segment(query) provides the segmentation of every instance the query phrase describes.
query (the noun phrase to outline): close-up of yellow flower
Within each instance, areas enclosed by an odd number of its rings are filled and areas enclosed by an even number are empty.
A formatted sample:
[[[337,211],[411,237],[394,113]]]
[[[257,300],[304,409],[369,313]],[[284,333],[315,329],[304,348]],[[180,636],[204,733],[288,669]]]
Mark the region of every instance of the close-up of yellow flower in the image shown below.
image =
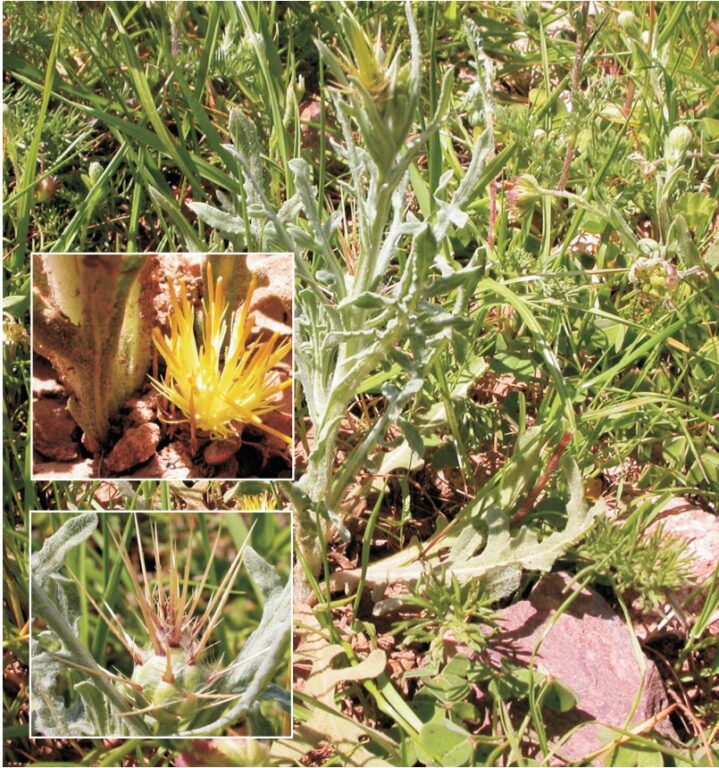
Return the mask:
[[[291,378],[282,378],[276,367],[291,349],[291,339],[279,341],[279,334],[248,343],[255,322],[248,316],[256,281],[253,276],[241,308],[232,314],[229,324],[230,333],[227,345],[223,348],[228,327],[226,317],[228,308],[221,277],[213,281],[211,264],[207,265],[207,291],[202,303],[203,315],[199,344],[194,329],[195,311],[183,288],[178,292],[172,279],[168,278],[171,306],[169,334],[165,335],[155,327],[152,339],[167,365],[163,382],[150,377],[155,387],[183,417],[167,419],[175,423],[189,423],[193,442],[198,430],[207,433],[214,439],[222,439],[240,434],[243,424],[251,425],[290,444],[292,438],[263,423],[262,417],[280,406],[280,392],[293,384]]]

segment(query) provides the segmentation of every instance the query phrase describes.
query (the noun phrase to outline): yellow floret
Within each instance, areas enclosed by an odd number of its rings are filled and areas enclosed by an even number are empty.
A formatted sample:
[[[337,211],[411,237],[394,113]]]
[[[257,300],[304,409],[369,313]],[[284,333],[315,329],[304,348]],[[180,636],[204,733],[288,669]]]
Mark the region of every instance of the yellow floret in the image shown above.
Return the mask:
[[[167,365],[163,383],[150,377],[157,390],[184,415],[175,422],[189,423],[193,440],[197,430],[209,433],[213,439],[222,439],[236,434],[240,424],[250,424],[290,444],[292,438],[262,423],[262,416],[279,407],[279,393],[292,384],[291,379],[281,380],[279,372],[273,369],[286,355],[292,346],[289,339],[278,343],[279,334],[275,333],[268,339],[247,343],[254,322],[248,316],[255,283],[254,275],[241,309],[232,314],[228,346],[222,348],[227,329],[226,317],[227,309],[221,277],[213,284],[211,265],[207,265],[208,291],[203,303],[203,323],[199,348],[194,331],[195,311],[183,290],[178,298],[173,281],[168,278],[171,302],[170,329],[166,337],[155,327],[152,339]]]

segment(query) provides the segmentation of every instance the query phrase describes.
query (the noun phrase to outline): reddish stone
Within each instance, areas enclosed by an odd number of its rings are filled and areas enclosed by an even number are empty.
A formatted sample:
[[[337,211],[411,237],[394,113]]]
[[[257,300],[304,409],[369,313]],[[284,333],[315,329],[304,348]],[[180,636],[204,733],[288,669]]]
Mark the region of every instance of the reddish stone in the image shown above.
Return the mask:
[[[645,531],[645,536],[650,536],[661,526],[665,535],[682,540],[686,543],[684,562],[695,584],[702,584],[711,578],[719,563],[719,518],[711,513],[703,511],[684,498],[674,497],[665,505],[659,515]]]
[[[105,467],[113,472],[123,472],[148,460],[153,456],[160,439],[161,432],[159,425],[149,422],[136,427],[128,429],[116,444],[105,460]]]
[[[158,478],[180,480],[191,478],[195,476],[195,470],[190,453],[186,446],[180,442],[172,442],[150,458],[147,464],[129,475],[134,478]]]
[[[529,665],[534,651],[539,646],[533,661],[536,669],[555,678],[572,691],[576,699],[575,709],[562,713],[544,709],[545,721],[549,736],[556,742],[576,726],[585,723],[564,742],[550,763],[562,765],[564,761],[575,764],[604,745],[598,735],[599,724],[625,728],[640,688],[641,695],[629,725],[645,721],[663,709],[667,703],[664,687],[656,666],[634,647],[630,629],[601,596],[586,588],[557,619],[557,611],[571,593],[564,591],[570,581],[566,574],[554,573],[542,578],[528,598],[498,612],[498,632],[489,640],[489,655],[493,666],[500,667],[503,658],[523,666]],[[670,734],[672,725],[665,721],[657,727]],[[603,764],[603,757],[598,757],[592,764]]]
[[[662,626],[667,626],[671,631],[684,636],[704,607],[704,595],[700,593],[692,598],[691,594],[698,585],[703,585],[711,579],[719,563],[719,518],[715,515],[697,508],[695,504],[681,497],[675,497],[665,504],[657,518],[647,528],[644,535],[649,537],[661,527],[663,534],[684,544],[685,548],[682,563],[688,572],[689,580],[686,586],[672,592],[668,597],[670,608],[669,621],[655,611],[648,611],[642,617],[642,633],[648,636]],[[708,630],[711,635],[719,635],[719,610],[709,621]],[[636,602],[632,607],[637,612],[642,613]]]
[[[73,461],[53,462],[47,462],[35,461],[33,467],[33,479],[37,480],[56,481],[61,481],[70,479],[75,480],[90,480],[96,477],[96,460],[88,458],[79,458]]]
[[[262,334],[265,339],[269,333],[277,332],[283,335],[290,335],[292,331],[292,308],[294,284],[294,263],[292,255],[280,253],[278,254],[250,254],[247,259],[247,267],[256,279],[256,287],[252,298],[251,311],[254,322],[254,334]]]
[[[130,410],[125,418],[125,423],[132,428],[148,422],[156,420],[159,405],[160,395],[155,391],[150,391],[140,396],[135,395],[126,401],[123,407]]]
[[[211,466],[218,466],[228,461],[238,451],[242,444],[241,438],[238,437],[209,443],[204,450],[203,456],[207,464]]]
[[[293,401],[293,386],[288,386],[277,395],[277,408],[265,414],[261,417],[264,425],[285,435],[292,437],[293,418],[294,414]],[[279,456],[284,457],[288,455],[288,443],[269,433],[265,433],[268,456]],[[283,363],[277,366],[276,370],[280,370],[282,379],[290,378],[291,374],[291,369]]]
[[[50,397],[57,397],[66,396],[65,389],[59,381],[56,372],[48,360],[36,354],[33,361],[32,382],[32,393],[35,398]]]
[[[66,399],[41,398],[33,403],[33,448],[47,458],[59,461],[70,461],[78,457],[78,444],[71,436],[78,426],[66,408]]]

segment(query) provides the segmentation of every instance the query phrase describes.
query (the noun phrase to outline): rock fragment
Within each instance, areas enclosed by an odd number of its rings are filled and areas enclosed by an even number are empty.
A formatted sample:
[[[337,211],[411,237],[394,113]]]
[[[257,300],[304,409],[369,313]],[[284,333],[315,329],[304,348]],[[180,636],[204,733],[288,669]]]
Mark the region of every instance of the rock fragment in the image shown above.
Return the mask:
[[[499,670],[503,658],[520,666],[530,666],[535,648],[534,668],[546,675],[551,675],[573,692],[577,706],[564,713],[545,710],[545,723],[548,734],[555,743],[572,729],[577,728],[558,749],[552,764],[583,764],[583,758],[604,747],[599,730],[601,725],[624,728],[631,714],[630,725],[646,721],[668,705],[663,683],[655,664],[635,648],[630,631],[623,620],[599,594],[585,588],[561,615],[556,614],[568,596],[569,577],[558,572],[543,577],[527,599],[498,611],[498,630],[488,641],[489,662]],[[656,727],[667,736],[674,732],[666,720]],[[467,649],[456,644],[450,652],[466,654]],[[603,756],[591,760],[592,764],[603,764]]]
[[[160,396],[156,391],[152,390],[140,396],[136,395],[127,400],[123,408],[129,410],[124,422],[131,427],[135,427],[148,422],[156,420],[158,411]]]
[[[203,456],[207,464],[211,466],[218,466],[226,462],[238,451],[242,444],[241,438],[237,437],[235,438],[229,438],[225,440],[211,442],[204,448]]]
[[[117,473],[126,471],[131,468],[148,461],[154,454],[160,439],[160,426],[154,423],[149,422],[127,430],[113,448],[111,452],[105,459],[105,468]]]
[[[166,446],[152,456],[149,462],[131,474],[133,478],[159,478],[177,480],[183,480],[196,476],[195,469],[189,450],[183,442],[175,441]]]
[[[695,585],[703,584],[711,577],[719,564],[719,517],[696,507],[693,503],[683,497],[674,497],[662,509],[659,515],[645,531],[645,536],[650,536],[661,526],[665,535],[683,541],[686,547],[685,564]]]
[[[706,584],[719,566],[719,517],[703,510],[687,499],[675,496],[665,504],[658,516],[645,530],[644,536],[651,537],[660,527],[664,536],[677,540],[685,547],[681,565],[687,570],[688,578],[686,586],[671,592],[667,597],[666,613],[660,616],[657,610],[642,611],[636,602],[631,607],[642,619],[641,635],[648,637],[664,626],[677,635],[683,636],[695,622],[703,607],[704,594],[695,592],[696,587]],[[709,619],[708,630],[711,635],[719,635],[719,610]]]
[[[72,436],[78,426],[67,409],[65,398],[58,399],[42,397],[33,403],[33,448],[45,457],[59,462],[64,461],[70,461],[78,457],[78,445]]]

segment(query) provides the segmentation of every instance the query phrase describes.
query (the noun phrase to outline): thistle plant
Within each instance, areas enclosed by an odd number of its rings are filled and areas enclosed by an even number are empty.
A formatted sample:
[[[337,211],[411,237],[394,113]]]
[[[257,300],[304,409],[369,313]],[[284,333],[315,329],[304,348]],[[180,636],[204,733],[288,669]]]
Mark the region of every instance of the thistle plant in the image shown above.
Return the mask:
[[[85,513],[68,519],[32,559],[33,620],[41,620],[47,628],[32,637],[32,667],[33,725],[35,735],[51,736],[200,735],[217,734],[245,719],[247,731],[267,736],[267,722],[260,710],[261,701],[272,699],[288,710],[290,694],[271,681],[288,659],[290,625],[289,585],[282,586],[277,572],[248,545],[249,533],[216,588],[210,589],[221,537],[218,531],[201,575],[192,577],[193,532],[189,531],[181,567],[177,544],[171,532],[168,551],[164,556],[158,527],[151,524],[153,577],[143,551],[140,527],[136,513],[129,517],[123,534],[110,533],[132,587],[132,600],[138,608],[132,627],[140,629],[141,639],[131,633],[126,609],[113,609],[105,599],[90,592],[64,562],[68,552],[91,536],[98,523],[96,513]],[[213,641],[243,565],[265,600],[262,620],[234,660],[228,663],[212,651]],[[89,604],[129,656],[133,671],[124,674],[106,669],[79,640],[78,626],[81,600]],[[125,545],[133,531],[137,537],[139,570]],[[62,690],[70,689],[70,705],[66,706]]]
[[[225,147],[240,164],[251,221],[251,232],[259,247],[293,251],[302,286],[297,295],[297,339],[295,347],[299,378],[314,432],[307,471],[296,486],[285,485],[298,514],[300,546],[313,571],[319,568],[319,548],[331,520],[340,526],[344,493],[373,449],[382,443],[388,426],[395,421],[415,450],[422,452],[422,437],[402,415],[403,408],[419,393],[437,352],[466,321],[461,319],[473,286],[479,278],[479,253],[465,267],[448,262],[439,248],[452,228],[467,223],[466,207],[473,193],[486,181],[482,171],[492,143],[491,130],[478,133],[466,173],[450,193],[452,171],[442,178],[433,204],[434,212],[423,221],[408,211],[409,170],[449,115],[452,71],[444,76],[437,108],[423,132],[409,139],[421,92],[421,49],[411,7],[406,6],[411,56],[403,63],[401,50],[391,55],[382,48],[381,41],[371,42],[349,10],[343,9],[339,19],[348,41],[347,53],[340,55],[317,43],[337,85],[330,96],[343,141],[331,143],[334,153],[347,165],[350,180],[340,188],[343,198],[335,211],[323,217],[309,164],[302,157],[289,161],[296,193],[277,211],[266,197],[260,147],[253,123],[237,109],[229,114],[233,145]],[[383,385],[384,409],[350,452],[342,466],[335,471],[335,450],[339,425],[367,377],[396,363],[402,376]],[[232,211],[193,202],[195,214],[232,238],[247,230],[243,219]],[[435,297],[462,285],[452,314],[435,302]],[[342,230],[346,205],[352,208],[352,224]]]
[[[291,349],[291,340],[279,341],[279,334],[275,333],[268,339],[248,342],[254,326],[249,311],[256,282],[252,278],[241,309],[233,313],[229,321],[229,343],[224,347],[228,329],[227,315],[228,309],[222,277],[213,282],[212,263],[207,261],[207,291],[203,301],[202,335],[199,346],[195,336],[195,311],[183,288],[178,292],[172,279],[168,278],[172,310],[169,334],[164,336],[158,328],[153,329],[153,340],[167,367],[163,382],[151,377],[152,384],[183,416],[167,420],[174,423],[189,423],[192,442],[195,443],[197,431],[208,433],[215,440],[237,435],[243,424],[249,424],[289,444],[292,438],[262,422],[262,416],[276,409],[281,391],[292,386],[292,378],[282,380],[275,368]]]
[[[50,253],[33,255],[33,343],[36,351],[49,359],[69,393],[68,409],[84,432],[87,447],[95,451],[105,441],[112,418],[126,399],[141,386],[151,361],[150,335],[155,319],[152,299],[154,294],[153,275],[157,260],[146,255],[101,254],[91,255]]]
[[[452,70],[444,74],[435,110],[417,136],[410,133],[420,107],[422,56],[411,5],[405,5],[411,55],[403,64],[401,51],[385,52],[379,38],[373,43],[345,5],[338,19],[345,34],[337,53],[320,42],[316,43],[336,84],[329,92],[342,141],[331,141],[333,153],[347,165],[348,180],[340,184],[341,199],[337,209],[324,216],[308,163],[300,157],[290,161],[296,193],[276,210],[265,194],[258,139],[252,122],[236,110],[229,117],[234,146],[228,147],[242,170],[253,233],[259,246],[293,250],[302,287],[298,290],[295,351],[299,378],[313,432],[307,468],[298,483],[282,485],[297,511],[298,543],[307,568],[317,574],[331,523],[343,533],[343,516],[353,502],[346,490],[385,449],[390,426],[396,427],[409,454],[424,456],[426,435],[449,418],[446,407],[429,425],[406,417],[449,344],[463,345],[462,332],[470,326],[469,302],[489,293],[513,300],[510,290],[483,275],[484,247],[479,247],[464,263],[453,257],[449,237],[470,225],[467,207],[501,167],[494,155],[491,94],[492,66],[483,51],[477,26],[468,21],[464,30],[476,60],[477,80],[463,102],[477,126],[468,164],[462,175],[450,169],[439,178],[431,200],[416,213],[409,208],[410,169],[451,116]],[[512,512],[532,486],[532,475],[548,436],[534,428],[524,436],[523,448],[530,444],[534,462],[519,454],[509,471],[509,485],[490,488],[462,511],[453,527],[427,544],[407,547],[395,557],[362,570],[342,572],[332,577],[332,588],[354,589],[360,582],[380,593],[392,580],[417,581],[424,558],[460,581],[485,576],[488,591],[497,599],[517,588],[523,567],[547,571],[559,555],[589,527],[602,505],[586,508],[580,477],[575,465],[565,467],[570,495],[565,528],[541,539],[522,530],[511,532]],[[337,466],[336,447],[341,423],[370,377],[379,381],[382,399],[374,417]],[[199,217],[229,236],[245,230],[240,216],[198,203],[191,206]],[[545,358],[557,374],[555,353],[542,346]],[[572,407],[565,402],[565,417],[573,424]]]

